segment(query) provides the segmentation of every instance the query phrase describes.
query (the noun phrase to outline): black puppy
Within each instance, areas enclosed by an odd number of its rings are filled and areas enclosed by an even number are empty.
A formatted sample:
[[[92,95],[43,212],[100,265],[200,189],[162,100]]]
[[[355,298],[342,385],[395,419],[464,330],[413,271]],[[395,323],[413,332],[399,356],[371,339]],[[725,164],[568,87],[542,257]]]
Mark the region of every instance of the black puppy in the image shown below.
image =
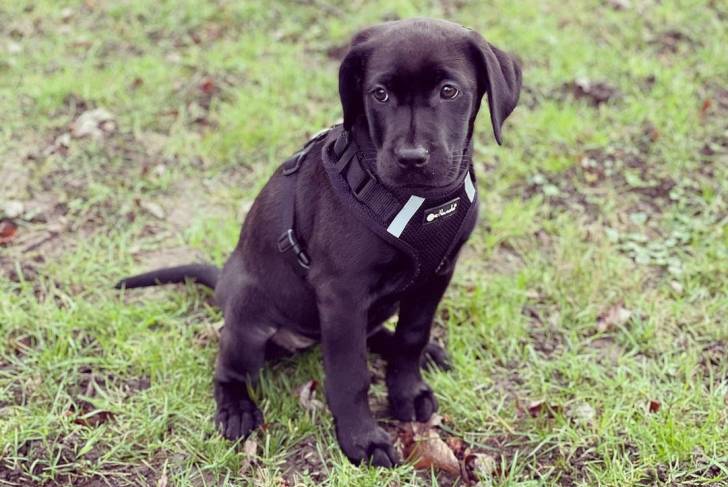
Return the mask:
[[[445,352],[428,342],[433,316],[451,278],[457,254],[473,228],[478,208],[471,161],[473,127],[483,96],[486,92],[495,139],[501,143],[501,126],[517,104],[521,82],[520,68],[511,58],[472,31],[443,20],[413,19],[384,23],[357,33],[339,70],[339,89],[344,115],[343,122],[313,139],[273,175],[248,212],[237,246],[221,271],[212,266],[194,265],[163,269],[123,280],[116,286],[130,288],[192,279],[215,289],[215,298],[225,315],[214,379],[216,421],[227,439],[243,438],[263,422],[261,413],[249,396],[248,387],[254,383],[267,355],[282,349],[293,350],[321,341],[326,379],[326,397],[336,425],[337,438],[344,453],[352,462],[371,461],[374,465],[391,466],[397,462],[390,438],[375,422],[368,404],[367,347],[387,360],[387,384],[392,415],[400,421],[427,421],[437,408],[436,398],[421,376],[420,362],[425,352],[442,363]],[[399,321],[394,334],[381,325],[399,309]]]

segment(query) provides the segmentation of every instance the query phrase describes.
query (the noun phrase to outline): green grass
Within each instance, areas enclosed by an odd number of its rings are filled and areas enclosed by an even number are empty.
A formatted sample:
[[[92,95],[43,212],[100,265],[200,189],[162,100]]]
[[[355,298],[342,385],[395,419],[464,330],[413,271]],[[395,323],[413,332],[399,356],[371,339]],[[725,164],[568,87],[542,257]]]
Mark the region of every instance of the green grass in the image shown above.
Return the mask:
[[[93,481],[131,485],[283,485],[450,485],[455,479],[407,465],[389,471],[351,466],[336,446],[329,411],[308,412],[299,405],[295,389],[312,379],[324,381],[318,349],[265,369],[259,394],[268,427],[255,433],[256,458],[214,433],[211,375],[216,348],[214,328],[222,318],[205,290],[189,286],[119,294],[109,285],[130,272],[201,257],[221,264],[235,243],[244,212],[276,166],[314,132],[339,118],[336,53],[357,29],[384,19],[419,15],[443,17],[466,24],[523,60],[524,86],[521,104],[504,128],[505,146],[494,145],[485,112],[479,117],[476,148],[482,215],[436,320],[455,365],[452,372],[427,372],[445,418],[442,435],[460,437],[474,451],[490,454],[499,466],[483,485],[728,485],[728,83],[728,8],[709,0],[633,1],[622,11],[603,1],[382,2],[66,1],[0,2],[0,212],[7,201],[23,202],[16,239],[0,248],[0,484],[77,485]],[[116,130],[99,140],[77,139],[53,152],[54,142],[84,110],[103,106],[115,116]],[[617,95],[597,107],[576,97],[566,84],[581,79],[608,83]],[[630,312],[628,319],[599,325],[599,317],[620,305]],[[373,385],[372,400],[380,411],[387,400],[381,379]],[[213,79],[211,95],[200,88]]]

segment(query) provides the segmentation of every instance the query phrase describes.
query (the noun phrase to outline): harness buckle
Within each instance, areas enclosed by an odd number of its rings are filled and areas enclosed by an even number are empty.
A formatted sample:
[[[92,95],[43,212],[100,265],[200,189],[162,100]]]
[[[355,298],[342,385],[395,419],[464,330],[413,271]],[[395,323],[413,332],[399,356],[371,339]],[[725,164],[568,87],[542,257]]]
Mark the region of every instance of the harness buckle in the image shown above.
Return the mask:
[[[292,250],[296,257],[298,263],[304,270],[308,270],[311,262],[309,257],[297,240],[293,231],[293,229],[288,229],[279,237],[277,246],[280,253],[285,253]]]

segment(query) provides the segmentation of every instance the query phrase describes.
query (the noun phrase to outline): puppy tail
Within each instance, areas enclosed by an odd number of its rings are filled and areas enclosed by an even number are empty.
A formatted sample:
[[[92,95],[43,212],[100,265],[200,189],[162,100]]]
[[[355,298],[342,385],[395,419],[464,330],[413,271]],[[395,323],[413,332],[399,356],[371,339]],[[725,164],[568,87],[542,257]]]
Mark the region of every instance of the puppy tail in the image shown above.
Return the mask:
[[[208,287],[214,289],[217,283],[220,273],[220,269],[212,265],[200,264],[186,265],[159,269],[122,279],[115,286],[116,289],[126,288],[127,289],[152,286],[173,283],[180,283],[184,282],[188,279]]]

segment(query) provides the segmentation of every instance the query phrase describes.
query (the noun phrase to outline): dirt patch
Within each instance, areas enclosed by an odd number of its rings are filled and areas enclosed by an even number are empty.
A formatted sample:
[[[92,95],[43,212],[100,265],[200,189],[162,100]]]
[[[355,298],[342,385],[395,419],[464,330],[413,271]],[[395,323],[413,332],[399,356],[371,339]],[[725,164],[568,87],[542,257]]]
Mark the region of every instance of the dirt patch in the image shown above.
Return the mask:
[[[165,456],[157,453],[149,462],[137,462],[133,465],[116,465],[112,468],[105,470],[103,474],[88,476],[78,475],[74,473],[63,474],[43,484],[43,487],[58,487],[71,485],[82,487],[118,487],[155,486],[160,485],[161,480],[165,473]]]
[[[661,214],[665,208],[673,203],[673,192],[678,186],[678,182],[665,173],[661,165],[651,163],[649,159],[652,145],[661,137],[658,130],[648,122],[636,130],[628,143],[598,148],[589,149],[576,156],[578,163],[559,173],[537,174],[531,177],[527,183],[514,187],[515,192],[524,200],[540,195],[552,209],[584,215],[587,219],[587,223],[597,221],[602,215],[601,203],[605,194],[611,193],[627,196],[619,199],[622,206],[631,203],[632,207],[621,208],[626,213],[644,212],[646,216],[653,214]]]
[[[603,336],[589,341],[587,345],[589,349],[593,353],[597,363],[608,366],[615,365],[624,354],[624,350],[615,340],[613,336]]]
[[[82,457],[87,460],[94,461],[102,456],[105,448],[98,444],[83,455],[79,455],[86,442],[75,432],[65,435],[59,435],[52,438],[29,440],[19,447],[15,457],[0,460],[0,481],[4,481],[11,485],[69,485],[67,481],[75,475],[71,472],[64,472],[64,467],[59,468],[60,472],[54,480],[40,483],[32,479],[47,475],[47,469],[52,465],[72,465]]]
[[[525,263],[523,258],[519,252],[508,241],[504,241],[494,248],[493,252],[485,262],[484,269],[489,273],[508,276],[512,276],[519,272],[524,267]],[[480,265],[482,258],[476,249],[466,244],[463,248],[458,265],[461,266]],[[469,293],[473,289],[468,289]]]
[[[282,467],[282,478],[291,485],[296,485],[300,477],[308,476],[317,483],[323,483],[326,479],[330,470],[330,465],[328,465],[316,447],[317,443],[316,439],[312,437],[307,437],[291,448],[291,453],[287,455]]]
[[[564,336],[561,328],[559,325],[559,316],[557,310],[546,309],[542,306],[527,304],[522,309],[522,314],[529,320],[529,337],[526,343],[531,345],[537,353],[546,358],[551,357],[552,355],[561,353],[564,349]]]
[[[721,384],[728,383],[728,343],[724,340],[714,340],[704,345],[701,352],[699,364],[699,372],[703,379],[706,383],[710,382],[710,386],[718,388]]]
[[[603,104],[610,103],[622,97],[621,93],[616,87],[605,81],[596,81],[582,78],[564,84],[560,90],[561,98],[570,97],[577,100],[581,100],[585,101],[595,108]]]
[[[595,200],[580,190],[575,181],[573,173],[575,170],[571,169],[565,173],[544,175],[545,174],[537,174],[527,183],[521,186],[520,193],[521,199],[528,200],[538,195],[542,195],[547,205],[547,211],[552,217],[557,211],[569,211],[584,216],[588,222],[593,222],[598,220],[601,214],[601,210]]]
[[[217,123],[211,115],[211,109],[214,102],[232,102],[231,88],[242,82],[243,74],[221,73],[197,72],[186,78],[184,83],[180,82],[175,91],[176,99],[184,103],[186,107],[186,116],[192,127],[201,130],[213,129],[217,127]],[[177,117],[180,115],[176,108],[171,110],[164,115]]]
[[[684,32],[676,29],[669,29],[658,33],[648,42],[654,47],[655,47],[659,54],[676,54],[685,50],[694,48],[698,46],[698,42]]]

